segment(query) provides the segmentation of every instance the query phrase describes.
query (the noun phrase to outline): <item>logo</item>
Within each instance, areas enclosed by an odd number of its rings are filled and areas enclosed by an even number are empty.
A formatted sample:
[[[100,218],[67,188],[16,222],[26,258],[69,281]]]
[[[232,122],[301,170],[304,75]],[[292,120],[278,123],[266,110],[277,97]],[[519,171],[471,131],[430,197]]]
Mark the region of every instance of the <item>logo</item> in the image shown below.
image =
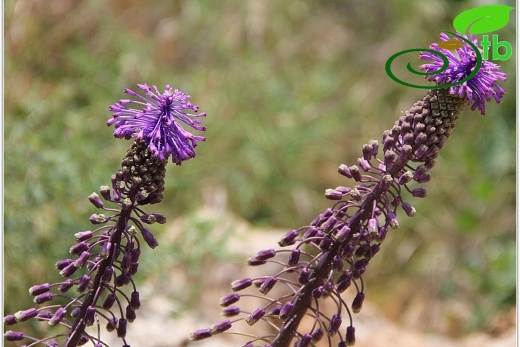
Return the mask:
[[[387,61],[385,65],[385,69],[389,77],[399,83],[409,87],[425,89],[436,89],[449,87],[459,85],[469,80],[475,76],[481,68],[483,60],[499,60],[503,61],[509,59],[512,54],[512,47],[510,43],[505,41],[500,41],[497,34],[487,35],[491,32],[496,31],[506,26],[509,20],[509,12],[515,8],[503,5],[489,5],[467,10],[459,14],[453,21],[453,26],[457,32],[468,35],[466,36],[484,34],[480,43],[481,50],[474,44],[467,39],[457,34],[447,31],[443,33],[450,34],[459,39],[453,39],[439,43],[437,47],[449,50],[454,50],[462,47],[464,44],[461,39],[474,50],[477,60],[473,72],[467,77],[455,83],[432,86],[424,86],[411,84],[404,81],[395,76],[391,69],[392,62],[398,57],[404,54],[412,52],[430,52],[440,57],[443,62],[442,68],[434,72],[423,72],[415,70],[409,62],[406,69],[413,74],[424,76],[441,73],[447,69],[449,65],[448,58],[441,52],[429,49],[420,48],[401,51],[391,56]]]

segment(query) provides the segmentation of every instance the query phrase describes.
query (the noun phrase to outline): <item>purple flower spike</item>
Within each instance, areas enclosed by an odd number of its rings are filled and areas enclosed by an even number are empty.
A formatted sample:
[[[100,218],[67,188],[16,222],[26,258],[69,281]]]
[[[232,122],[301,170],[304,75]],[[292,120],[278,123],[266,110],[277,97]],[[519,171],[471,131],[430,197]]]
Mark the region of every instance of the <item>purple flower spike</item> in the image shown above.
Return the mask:
[[[123,99],[109,108],[113,113],[113,117],[107,121],[107,125],[115,125],[114,137],[129,139],[132,137],[143,140],[148,146],[152,153],[164,161],[172,154],[172,161],[179,165],[185,160],[195,157],[194,149],[197,145],[197,141],[206,141],[204,136],[195,136],[181,126],[180,121],[199,131],[205,131],[205,127],[200,125],[200,117],[204,117],[206,113],[194,114],[186,113],[185,110],[198,111],[198,107],[189,102],[190,96],[177,89],[173,89],[167,84],[164,92],[160,93],[156,86],[151,87],[145,84],[137,84],[138,88],[146,92],[146,97],[128,89],[124,92],[139,100]],[[141,109],[129,108],[126,105],[133,104]]]
[[[449,87],[450,94],[466,98],[471,105],[471,110],[479,109],[483,116],[486,112],[486,102],[494,98],[497,103],[500,103],[505,92],[505,90],[497,84],[497,80],[506,81],[506,74],[498,71],[500,66],[489,61],[483,60],[480,69],[473,78],[459,85]],[[433,81],[438,85],[455,83],[469,76],[474,70],[477,60],[476,53],[470,45],[458,38],[450,39],[447,34],[441,32],[440,39],[443,43],[450,40],[462,41],[463,45],[455,50],[456,53],[444,48],[440,48],[437,43],[430,44],[430,49],[441,53],[448,58],[449,65],[446,70],[438,74],[426,76],[426,80]],[[421,65],[420,69],[426,72],[434,72],[440,70],[443,66],[443,61],[441,57],[430,52],[422,52],[419,57],[424,60],[432,60],[432,63]],[[474,35],[466,36],[461,35],[478,47],[478,42]]]

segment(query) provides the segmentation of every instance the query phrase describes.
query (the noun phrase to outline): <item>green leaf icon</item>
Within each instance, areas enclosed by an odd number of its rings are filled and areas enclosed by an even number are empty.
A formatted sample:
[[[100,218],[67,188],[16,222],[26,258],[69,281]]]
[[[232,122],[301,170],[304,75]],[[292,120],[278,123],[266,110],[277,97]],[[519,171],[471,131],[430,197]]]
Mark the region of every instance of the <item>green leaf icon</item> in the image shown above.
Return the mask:
[[[503,5],[490,5],[475,8],[462,12],[454,19],[453,24],[454,28],[461,34],[465,34],[469,27],[469,34],[482,34],[492,32],[500,29],[506,26],[509,20],[509,12],[515,8]]]

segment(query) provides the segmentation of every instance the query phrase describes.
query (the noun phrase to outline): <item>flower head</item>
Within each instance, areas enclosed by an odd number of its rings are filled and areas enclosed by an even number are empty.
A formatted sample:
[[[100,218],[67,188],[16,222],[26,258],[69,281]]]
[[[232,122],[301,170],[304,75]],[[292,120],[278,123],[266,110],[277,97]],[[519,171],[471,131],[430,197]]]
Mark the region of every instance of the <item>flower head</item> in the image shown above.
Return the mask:
[[[483,115],[486,111],[486,102],[491,100],[492,96],[499,104],[505,92],[505,90],[497,84],[498,80],[506,81],[506,74],[500,71],[500,66],[489,61],[483,60],[480,69],[473,78],[459,85],[449,87],[450,94],[466,98],[471,105],[471,110],[479,109]],[[432,43],[429,48],[444,55],[448,60],[448,66],[446,70],[440,73],[426,76],[426,80],[433,81],[438,85],[455,83],[468,77],[474,70],[477,63],[477,55],[473,48],[466,42],[458,38],[450,39],[447,34],[441,33],[440,38],[442,42],[453,41],[463,42],[461,46],[454,51],[440,47],[438,43]],[[420,69],[429,73],[437,71],[442,68],[444,63],[441,57],[431,52],[426,52],[420,53],[420,58],[424,60],[431,60],[434,62],[421,65]],[[474,35],[464,36],[477,47],[478,43]]]
[[[192,114],[185,112],[187,110],[198,111],[198,107],[189,102],[190,96],[177,89],[172,89],[170,85],[166,85],[164,92],[160,93],[156,86],[151,87],[146,84],[137,84],[138,88],[146,92],[146,97],[139,94],[129,89],[125,89],[125,93],[139,99],[122,99],[108,108],[113,114],[112,118],[107,121],[107,125],[115,125],[114,137],[129,139],[133,137],[143,140],[148,146],[152,153],[160,159],[165,160],[172,154],[172,161],[179,165],[184,161],[195,156],[194,149],[197,145],[197,141],[205,141],[205,137],[194,135],[181,126],[180,121],[196,130],[205,131],[205,127],[200,125],[200,117],[204,117],[206,113]],[[133,104],[140,109],[126,107],[130,104]]]

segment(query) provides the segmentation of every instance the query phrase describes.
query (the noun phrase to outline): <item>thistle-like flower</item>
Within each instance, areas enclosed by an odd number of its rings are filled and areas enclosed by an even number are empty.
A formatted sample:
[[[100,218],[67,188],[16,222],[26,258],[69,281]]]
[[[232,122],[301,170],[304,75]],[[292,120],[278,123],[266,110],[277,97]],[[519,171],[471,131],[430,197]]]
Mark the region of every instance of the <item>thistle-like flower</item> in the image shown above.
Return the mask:
[[[453,86],[449,88],[450,94],[457,95],[467,100],[471,105],[471,110],[479,109],[483,115],[486,113],[486,102],[491,100],[492,96],[499,104],[505,92],[502,87],[495,83],[499,80],[506,81],[506,74],[499,71],[500,66],[484,59],[480,68],[475,77],[457,86]],[[462,47],[455,49],[455,53],[448,49],[440,48],[438,43],[433,43],[429,48],[441,53],[448,58],[449,65],[446,70],[440,73],[428,76],[427,79],[434,82],[438,85],[453,83],[466,78],[474,71],[477,60],[477,56],[475,50],[467,43],[456,37],[452,40],[462,42]],[[440,70],[443,66],[443,61],[441,57],[430,52],[421,52],[420,58],[426,60],[432,60],[432,63],[421,65],[420,68],[426,72],[434,72]],[[473,34],[466,38],[478,48],[478,41]],[[451,41],[447,34],[441,33],[440,38],[441,42]]]
[[[151,87],[139,85],[153,101],[146,102],[130,100],[121,100],[109,108],[114,114],[107,124],[116,126],[114,136],[128,139],[134,137],[134,141],[121,163],[121,167],[111,179],[111,186],[101,186],[99,193],[92,193],[88,199],[101,213],[94,214],[89,218],[95,229],[75,233],[76,243],[70,249],[71,257],[57,261],[56,266],[63,280],[53,284],[45,283],[33,286],[29,290],[36,304],[49,303],[56,298],[67,298],[66,304],[60,299],[45,307],[31,308],[4,317],[4,323],[9,326],[34,318],[40,321],[45,321],[51,326],[62,325],[66,330],[49,337],[39,339],[14,331],[6,331],[5,336],[7,341],[31,341],[30,345],[37,345],[74,347],[90,342],[94,347],[107,346],[99,337],[100,325],[105,325],[108,331],[116,330],[117,336],[123,340],[123,347],[129,347],[125,340],[127,325],[136,319],[136,310],[141,306],[139,294],[133,279],[138,270],[143,242],[153,249],[158,246],[158,242],[146,225],[167,222],[163,215],[144,212],[140,206],[161,202],[163,195],[166,166],[170,154],[176,164],[195,156],[194,148],[197,142],[205,139],[200,136],[194,136],[177,124],[177,119],[199,130],[205,130],[199,124],[199,118],[206,114],[193,115],[184,113],[185,108],[197,111],[196,106],[187,101],[189,96],[168,86],[163,94],[154,94]],[[142,110],[130,109],[123,105],[133,103],[143,106]],[[133,92],[127,90],[127,94],[147,100]],[[98,329],[86,330],[94,325]],[[71,293],[73,287],[77,293]]]
[[[190,334],[193,341],[201,340],[226,331],[246,336],[244,347],[261,346],[277,347],[298,346],[317,346],[320,341],[340,347],[355,344],[355,335],[352,314],[360,312],[365,299],[363,275],[372,259],[378,252],[389,231],[399,226],[397,217],[401,210],[409,217],[415,216],[416,210],[407,200],[405,191],[413,197],[424,198],[427,190],[417,185],[429,182],[431,178],[429,171],[434,167],[436,159],[452,132],[464,106],[470,101],[484,113],[484,103],[492,94],[499,102],[505,90],[495,84],[497,80],[505,80],[505,74],[496,71],[497,65],[487,62],[472,79],[459,87],[430,90],[395,122],[393,128],[384,132],[381,143],[372,139],[362,147],[362,154],[356,165],[339,165],[339,173],[355,182],[353,187],[342,186],[326,190],[325,197],[334,201],[333,205],[315,218],[309,225],[291,230],[279,241],[280,249],[262,250],[248,261],[249,266],[260,266],[267,263],[281,264],[282,268],[277,272],[254,278],[243,278],[232,283],[232,293],[221,299],[222,313],[227,319],[207,329],[201,329]],[[429,78],[441,84],[458,82],[470,74],[476,63],[465,46],[459,50],[460,60],[450,53],[450,66],[446,73]],[[276,330],[273,334],[260,336],[245,332],[236,331],[242,321],[250,326],[263,322]],[[263,304],[251,312],[236,305],[250,297],[258,297]],[[319,303],[326,298],[335,304],[334,314],[326,314]],[[350,287],[356,292],[351,303],[347,303],[342,295]],[[437,59],[433,58],[435,63],[422,66],[428,71],[437,66]],[[303,328],[300,324],[305,317],[312,323]],[[423,54],[423,60],[431,56]]]
[[[161,95],[156,86],[150,87],[145,84],[137,84],[138,89],[145,90],[147,98],[129,89],[125,89],[125,93],[141,100],[123,99],[109,107],[114,116],[106,122],[109,125],[115,124],[114,136],[128,139],[132,137],[142,140],[147,144],[152,154],[164,161],[171,153],[173,162],[180,166],[182,161],[195,157],[194,149],[197,145],[197,141],[206,141],[204,136],[195,136],[180,126],[179,121],[184,123],[196,130],[205,131],[205,127],[200,125],[200,117],[205,117],[206,113],[194,114],[185,113],[187,109],[197,112],[199,107],[189,102],[190,96],[177,89],[173,89],[167,84],[165,90]],[[134,104],[142,106],[141,110],[126,107],[130,104]]]

